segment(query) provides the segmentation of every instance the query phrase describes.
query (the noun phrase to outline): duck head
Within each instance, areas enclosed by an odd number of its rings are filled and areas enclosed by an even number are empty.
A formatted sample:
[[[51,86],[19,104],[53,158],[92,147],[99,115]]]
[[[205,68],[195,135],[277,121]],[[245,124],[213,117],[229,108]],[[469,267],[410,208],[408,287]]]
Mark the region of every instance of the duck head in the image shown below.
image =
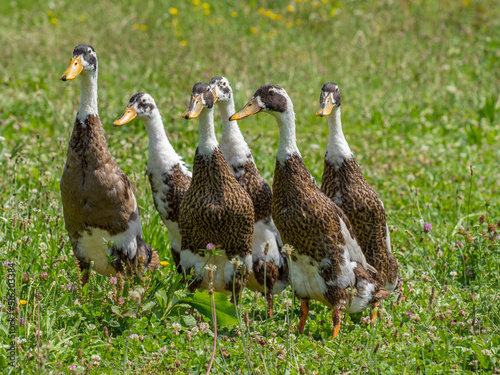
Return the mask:
[[[126,109],[124,113],[118,119],[114,121],[113,126],[120,126],[125,124],[137,117],[143,119],[151,117],[154,111],[157,107],[155,102],[151,95],[143,92],[138,92],[132,96]]]
[[[201,112],[204,108],[212,108],[216,101],[216,97],[213,91],[208,83],[203,82],[199,82],[194,85],[192,91],[190,103],[188,109],[181,115],[186,119],[193,119],[198,117]]]
[[[260,112],[268,112],[275,116],[283,113],[290,109],[291,102],[285,90],[281,87],[276,85],[269,84],[260,87],[255,93],[250,100],[242,109],[231,116],[230,121],[242,119],[244,118]]]
[[[332,82],[328,82],[323,85],[322,88],[320,100],[320,106],[316,114],[316,115],[321,117],[328,116],[332,111],[336,107],[340,107],[341,103],[341,97],[338,85]]]
[[[232,100],[233,94],[231,87],[227,78],[221,76],[217,76],[212,78],[209,83],[210,87],[214,94],[216,101],[223,102],[228,102]]]
[[[97,71],[97,58],[96,53],[93,47],[89,45],[85,44],[80,44],[75,47],[72,56],[71,61],[68,67],[60,78],[63,81],[71,80],[77,77],[80,73],[84,72]]]

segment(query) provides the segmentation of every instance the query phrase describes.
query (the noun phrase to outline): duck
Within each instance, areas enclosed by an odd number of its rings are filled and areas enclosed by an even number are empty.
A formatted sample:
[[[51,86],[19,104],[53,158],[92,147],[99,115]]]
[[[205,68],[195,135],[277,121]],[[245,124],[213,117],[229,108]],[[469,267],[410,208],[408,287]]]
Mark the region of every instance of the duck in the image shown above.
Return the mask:
[[[142,119],[147,130],[149,141],[149,153],[147,165],[147,174],[150,184],[155,207],[162,221],[166,227],[169,235],[172,256],[178,272],[182,272],[180,266],[181,236],[179,225],[179,218],[180,204],[191,183],[192,174],[187,168],[183,159],[174,149],[167,137],[160,112],[153,97],[149,94],[144,92],[138,92],[131,97],[125,111],[112,125],[117,126],[122,126],[136,118]]]
[[[375,267],[377,271],[377,280],[390,294],[398,283],[398,264],[391,251],[390,234],[386,219],[386,214],[383,203],[376,192],[367,182],[347,142],[342,130],[341,115],[341,96],[337,83],[329,82],[322,85],[320,100],[320,105],[316,115],[322,117],[327,117],[329,130],[329,139],[324,161],[324,169],[322,179],[321,190],[341,208],[348,218],[356,234],[360,246],[369,264]]]
[[[374,302],[385,297],[387,292],[379,288],[370,273],[376,271],[366,261],[347,217],[316,185],[304,162],[297,146],[295,128],[295,114],[292,102],[285,89],[277,85],[268,84],[259,88],[243,108],[231,116],[230,120],[239,120],[260,112],[268,113],[274,116],[279,129],[279,143],[274,174],[272,208],[272,216],[285,245],[290,247],[292,289],[301,303],[301,315],[298,326],[298,333],[303,334],[309,310],[309,300],[317,300],[332,309],[333,327],[332,337],[336,337],[339,333],[341,321],[341,311],[344,307],[348,313],[359,312],[372,306]]]
[[[250,197],[238,183],[226,162],[215,135],[214,112],[215,97],[208,83],[200,82],[193,86],[189,108],[181,115],[187,120],[199,118],[199,141],[194,157],[191,183],[181,203],[180,210],[181,247],[180,264],[186,274],[193,275],[187,288],[192,292],[196,289],[217,291],[232,296],[233,302],[237,302],[252,269],[252,240],[254,225],[254,208]]]
[[[250,290],[262,293],[266,296],[268,305],[269,317],[273,317],[274,312],[273,303],[273,295],[281,292],[289,285],[289,269],[286,254],[281,252],[283,244],[279,233],[273,221],[271,213],[272,190],[260,174],[255,164],[252,153],[239,128],[237,121],[229,121],[229,116],[235,112],[235,107],[231,85],[226,77],[216,76],[210,80],[209,85],[215,96],[216,102],[219,108],[222,120],[222,133],[220,146],[225,159],[237,181],[252,199],[254,210],[254,229],[252,243],[252,272],[249,276],[246,286]]]
[[[84,286],[88,281],[91,264],[93,270],[102,275],[111,276],[125,272],[135,272],[141,269],[156,269],[159,265],[158,253],[142,237],[142,230],[139,210],[131,182],[127,176],[119,167],[109,151],[101,122],[98,114],[97,95],[98,60],[94,47],[82,43],[74,48],[69,66],[60,78],[64,82],[81,76],[81,99],[68,148],[66,161],[60,182],[60,187],[65,225],[73,251],[82,274],[81,282]]]

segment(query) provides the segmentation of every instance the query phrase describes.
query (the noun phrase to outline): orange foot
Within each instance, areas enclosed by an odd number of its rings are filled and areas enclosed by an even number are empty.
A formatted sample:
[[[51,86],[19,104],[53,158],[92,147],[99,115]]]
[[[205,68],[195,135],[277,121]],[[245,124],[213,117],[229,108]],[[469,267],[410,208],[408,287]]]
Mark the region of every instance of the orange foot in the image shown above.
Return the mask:
[[[377,312],[378,302],[375,302],[373,306],[371,317],[372,318],[372,322],[376,322],[375,321],[377,318]]]
[[[332,339],[334,338],[339,334],[341,321],[341,314],[339,308],[335,309],[332,315],[333,321],[333,330]]]
[[[299,334],[303,334],[304,332],[305,323],[308,315],[309,309],[308,305],[308,301],[302,301],[301,306],[301,316],[299,321],[299,325],[297,327]]]

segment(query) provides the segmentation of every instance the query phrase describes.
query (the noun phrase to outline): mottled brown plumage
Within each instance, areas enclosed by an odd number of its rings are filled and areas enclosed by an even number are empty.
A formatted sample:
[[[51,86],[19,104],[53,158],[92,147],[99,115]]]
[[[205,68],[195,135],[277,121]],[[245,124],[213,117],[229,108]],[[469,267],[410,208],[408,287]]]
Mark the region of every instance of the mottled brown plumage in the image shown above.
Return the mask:
[[[221,113],[223,129],[220,147],[229,166],[238,182],[249,195],[253,203],[255,224],[252,250],[253,274],[250,274],[247,287],[252,290],[266,294],[269,305],[270,316],[273,316],[273,294],[281,292],[289,283],[289,274],[286,256],[281,251],[282,243],[277,229],[271,217],[272,190],[260,174],[254,162],[251,151],[243,136],[236,121],[229,121],[229,115],[234,114],[234,102],[232,90],[227,78],[218,76],[211,79],[210,85],[216,97],[218,106]]]
[[[295,133],[295,116],[292,103],[285,90],[277,85],[265,85],[258,89],[252,98],[243,109],[231,116],[230,120],[237,120],[262,111],[268,112],[276,118],[280,132],[280,138],[274,175],[272,209],[272,217],[281,234],[284,243],[292,246],[294,250],[291,254],[291,269],[294,292],[302,300],[301,309],[303,315],[300,320],[298,328],[302,334],[308,312],[308,301],[312,299],[320,301],[334,309],[334,332],[333,337],[337,335],[340,322],[340,307],[343,301],[350,301],[346,306],[348,312],[359,312],[385,296],[366,269],[375,270],[367,265],[349,221],[342,211],[317,187],[305,165],[296,144]],[[348,298],[347,288],[354,288],[354,298]]]
[[[230,259],[238,255],[244,257],[251,254],[251,243],[253,223],[253,205],[249,197],[237,182],[228,167],[221,150],[217,147],[211,157],[199,155],[197,150],[193,164],[193,178],[181,204],[181,214],[180,218],[182,242],[182,249],[188,249],[201,255],[207,244],[211,243],[224,250]]]
[[[271,209],[272,191],[266,181],[262,178],[251,157],[249,157],[248,161],[241,165],[237,166],[232,166],[232,171],[237,181],[247,193],[250,197],[254,205],[254,218],[256,222],[271,216]]]
[[[92,47],[85,45],[80,45],[75,48],[70,66],[60,79],[64,81],[73,79],[82,73],[82,99],[67,152],[67,159],[60,182],[60,186],[65,224],[75,255],[84,274],[82,280],[83,284],[87,282],[89,265],[94,262],[93,269],[100,274],[113,275],[125,268],[132,273],[136,271],[139,260],[143,260],[143,268],[154,269],[160,264],[155,250],[143,241],[139,213],[131,182],[112,157],[108,149],[100,120],[97,114],[97,58]],[[118,259],[108,264],[108,253]]]
[[[191,184],[181,203],[180,212],[180,224],[182,241],[181,266],[188,272],[193,267],[198,274],[196,288],[208,288],[207,273],[201,270],[208,258],[204,251],[209,243],[215,245],[220,255],[210,259],[211,264],[215,264],[218,268],[214,277],[214,289],[227,294],[233,294],[233,282],[236,283],[236,297],[244,286],[251,266],[252,240],[254,221],[254,209],[251,199],[235,179],[215,138],[213,118],[213,95],[207,83],[196,83],[193,88],[190,107],[183,115],[186,119],[200,117],[200,140],[193,163],[193,172]],[[231,260],[241,262],[244,266],[244,273],[235,265],[230,264]]]
[[[378,272],[376,278],[379,285],[384,286],[391,292],[397,284],[397,263],[391,252],[389,234],[386,221],[386,213],[382,203],[374,189],[368,184],[347,143],[342,132],[340,114],[341,97],[337,85],[331,82],[323,85],[318,115],[323,116],[327,115],[330,129],[330,139],[325,159],[321,190],[339,206],[349,219],[353,227],[361,247],[368,263],[375,267]]]

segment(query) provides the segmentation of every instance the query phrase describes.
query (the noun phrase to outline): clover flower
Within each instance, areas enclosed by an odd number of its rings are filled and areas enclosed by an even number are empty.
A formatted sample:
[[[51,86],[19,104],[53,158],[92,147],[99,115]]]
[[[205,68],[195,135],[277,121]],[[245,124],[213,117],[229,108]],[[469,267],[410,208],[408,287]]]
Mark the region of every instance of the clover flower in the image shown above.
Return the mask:
[[[426,221],[423,225],[423,231],[427,233],[429,233],[432,229],[433,228],[431,223],[427,222]]]

